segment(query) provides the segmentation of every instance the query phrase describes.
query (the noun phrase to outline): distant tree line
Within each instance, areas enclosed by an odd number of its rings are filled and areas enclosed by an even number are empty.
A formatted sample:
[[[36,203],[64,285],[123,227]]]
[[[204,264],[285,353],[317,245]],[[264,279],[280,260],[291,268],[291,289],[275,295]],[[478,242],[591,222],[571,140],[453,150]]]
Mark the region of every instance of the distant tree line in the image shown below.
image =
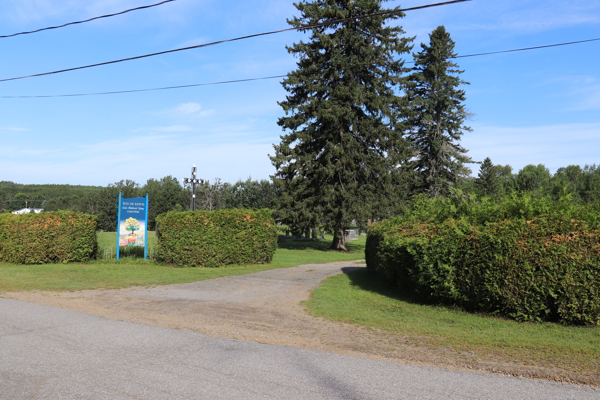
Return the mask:
[[[0,211],[7,212],[27,207],[42,208],[46,211],[69,210],[97,215],[99,229],[113,232],[116,228],[116,204],[118,193],[122,192],[125,198],[142,197],[147,193],[150,199],[150,204],[148,212],[149,230],[155,230],[155,218],[162,213],[174,210],[189,210],[191,203],[191,187],[183,186],[177,178],[169,176],[158,179],[149,179],[143,186],[132,180],[123,180],[110,184],[106,187],[92,186],[54,185],[26,185],[9,182],[0,182]],[[196,210],[213,210],[231,208],[244,208],[251,209],[274,208],[276,199],[275,185],[269,180],[241,180],[233,184],[222,182],[219,178],[196,187]]]
[[[517,173],[513,174],[511,165],[494,165],[490,158],[486,158],[482,164],[477,178],[467,180],[464,184],[467,192],[475,193],[479,196],[500,197],[516,192],[534,192],[541,195],[549,195],[556,199],[568,195],[575,201],[585,203],[592,203],[600,200],[600,167],[594,164],[583,167],[572,165],[560,168],[553,174],[542,164],[526,166]]]
[[[149,217],[149,229],[155,229],[155,220],[158,215],[172,210],[189,211],[191,204],[191,187],[183,186],[177,178],[167,176],[160,179],[149,179],[143,186],[131,180],[123,180],[105,186],[48,185],[27,185],[4,181],[0,182],[0,212],[9,212],[26,207],[42,208],[46,211],[69,210],[97,215],[99,219],[99,230],[114,231],[116,222],[116,201],[119,191],[127,198],[143,197],[147,192],[150,198]],[[467,195],[474,194],[479,198],[486,197],[498,199],[517,193],[530,192],[539,197],[549,196],[557,200],[568,195],[573,202],[584,204],[600,202],[600,166],[594,165],[579,166],[575,165],[559,168],[553,175],[543,164],[526,166],[515,174],[510,165],[494,165],[489,157],[481,164],[478,176],[459,179],[455,187]],[[273,209],[278,220],[285,222],[281,215],[281,206],[293,200],[283,198],[278,190],[279,181],[246,179],[232,184],[217,179],[197,186],[196,191],[196,209],[201,210],[212,210],[237,208],[258,209],[266,208]],[[421,192],[407,180],[396,183],[393,195],[381,198],[368,209],[376,220],[398,215],[410,203],[412,196]],[[300,224],[290,226],[295,232],[303,232],[314,225]],[[361,226],[367,222],[357,221]]]

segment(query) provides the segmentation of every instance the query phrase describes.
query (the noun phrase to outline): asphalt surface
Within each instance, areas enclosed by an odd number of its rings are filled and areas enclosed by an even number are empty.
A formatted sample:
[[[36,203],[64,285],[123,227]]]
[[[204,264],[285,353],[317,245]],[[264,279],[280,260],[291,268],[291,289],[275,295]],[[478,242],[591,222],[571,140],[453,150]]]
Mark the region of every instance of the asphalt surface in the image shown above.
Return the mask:
[[[483,374],[408,366],[361,358],[229,339],[218,339],[196,333],[100,318],[72,311],[0,298],[0,399],[18,400],[23,399],[504,399],[578,399],[600,399],[600,390],[587,387]]]

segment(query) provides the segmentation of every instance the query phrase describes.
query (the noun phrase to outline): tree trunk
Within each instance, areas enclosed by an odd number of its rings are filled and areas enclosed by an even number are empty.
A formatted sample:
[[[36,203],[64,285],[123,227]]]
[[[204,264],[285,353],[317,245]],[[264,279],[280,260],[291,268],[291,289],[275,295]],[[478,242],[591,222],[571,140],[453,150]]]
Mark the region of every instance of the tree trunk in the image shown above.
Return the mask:
[[[333,239],[331,247],[332,250],[344,251],[348,251],[346,247],[345,246],[345,238],[344,231],[343,227],[335,230]]]

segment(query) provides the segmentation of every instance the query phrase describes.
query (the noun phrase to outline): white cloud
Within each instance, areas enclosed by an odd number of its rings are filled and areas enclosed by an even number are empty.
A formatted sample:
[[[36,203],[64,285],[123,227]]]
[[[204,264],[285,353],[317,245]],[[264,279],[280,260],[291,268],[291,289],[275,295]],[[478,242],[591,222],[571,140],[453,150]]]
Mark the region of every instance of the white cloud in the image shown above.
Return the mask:
[[[26,23],[51,18],[60,15],[68,14],[68,10],[77,2],[71,1],[64,1],[59,3],[53,2],[50,0],[9,0],[0,4],[0,13],[2,19],[22,23]]]
[[[204,110],[202,105],[198,103],[190,102],[179,104],[179,105],[162,113],[164,115],[175,117],[179,117],[198,118],[207,117],[215,114],[216,110],[212,109],[208,110]]]
[[[188,40],[173,47],[174,48],[181,48],[194,46],[209,43],[211,40],[207,37],[199,37],[194,39]]]
[[[142,128],[136,129],[132,131],[133,133],[144,132],[159,132],[170,133],[185,132],[189,132],[194,131],[194,128],[186,125],[174,125],[170,126],[160,127]]]
[[[561,76],[545,81],[537,86],[543,86],[557,84],[566,84],[572,86],[584,85],[588,85],[593,84],[599,80],[595,77],[591,76]]]
[[[22,132],[29,131],[29,129],[17,127],[0,127],[0,130],[10,131],[17,132]]]
[[[183,103],[176,107],[173,111],[176,113],[187,115],[190,114],[195,114],[201,111],[202,107],[200,104],[191,102],[189,103]]]
[[[574,105],[567,110],[577,111],[600,110],[600,85],[596,84],[597,85],[591,85],[583,86],[579,89],[571,93],[576,99]]]
[[[38,149],[22,149],[18,151],[18,154],[23,155],[27,157],[40,157],[45,155],[58,153],[62,152],[62,150],[58,150]]]

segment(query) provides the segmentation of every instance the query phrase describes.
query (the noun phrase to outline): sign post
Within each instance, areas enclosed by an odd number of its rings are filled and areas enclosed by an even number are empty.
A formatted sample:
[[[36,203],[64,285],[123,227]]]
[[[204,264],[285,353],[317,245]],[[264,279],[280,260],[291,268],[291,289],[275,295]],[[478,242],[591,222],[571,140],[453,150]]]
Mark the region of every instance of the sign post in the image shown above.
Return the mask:
[[[148,212],[148,194],[144,197],[127,199],[123,198],[122,193],[119,193],[118,199],[117,218],[116,245],[116,259],[120,260],[120,247],[144,247],[144,259],[148,259],[148,234],[147,230]]]
[[[119,192],[118,196],[117,205],[117,212],[116,233],[116,259],[119,260],[120,258],[120,232],[119,234],[120,228],[120,218],[121,206],[122,196],[123,196],[122,192]]]

